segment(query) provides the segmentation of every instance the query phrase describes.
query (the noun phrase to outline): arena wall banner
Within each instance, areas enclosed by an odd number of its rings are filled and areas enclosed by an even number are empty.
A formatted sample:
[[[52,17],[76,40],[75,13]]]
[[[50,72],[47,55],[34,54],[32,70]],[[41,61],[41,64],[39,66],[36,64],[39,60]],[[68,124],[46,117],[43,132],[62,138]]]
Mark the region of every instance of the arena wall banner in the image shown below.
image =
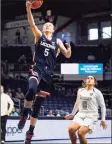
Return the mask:
[[[97,80],[101,80],[102,82],[103,78],[103,64],[101,63],[71,63],[73,64],[66,63],[68,64],[64,63],[64,65],[62,62],[61,67],[61,74],[64,76],[64,80],[80,80],[84,79],[87,75],[91,75],[95,76]]]
[[[6,29],[19,27],[28,26],[29,26],[28,20],[20,20],[18,21],[14,21],[6,23],[5,26]],[[45,22],[43,19],[40,21],[39,18],[35,18],[35,23],[38,25],[46,23]]]
[[[68,139],[69,141],[68,132],[68,128],[69,124],[73,121],[69,120],[38,120],[38,122],[35,128],[34,134],[35,134],[32,140],[43,140],[56,139],[54,140],[63,139]],[[25,138],[25,134],[29,127],[29,120],[27,120],[25,127],[23,130],[18,130],[17,125],[19,120],[8,120],[7,122],[7,126],[6,128],[7,132],[6,137],[6,141],[12,142],[15,141],[23,141]],[[103,130],[102,126],[101,128],[100,125],[100,120],[99,120],[96,126],[96,130],[91,134],[88,134],[87,137],[90,138],[102,138],[104,137],[111,138],[111,120],[107,120],[108,128],[109,129]]]
[[[103,64],[97,64],[99,63],[95,64],[84,64],[80,63],[82,64],[78,64],[78,73],[81,74],[96,74],[100,75],[101,74],[102,76],[103,72]]]

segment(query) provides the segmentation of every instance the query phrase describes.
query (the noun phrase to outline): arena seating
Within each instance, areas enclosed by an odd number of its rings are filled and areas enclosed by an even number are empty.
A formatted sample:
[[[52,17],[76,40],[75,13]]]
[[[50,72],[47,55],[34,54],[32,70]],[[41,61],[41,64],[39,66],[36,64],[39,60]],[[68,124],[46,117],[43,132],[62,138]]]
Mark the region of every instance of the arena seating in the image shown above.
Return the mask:
[[[31,63],[32,61],[32,54],[31,47],[29,46],[8,46],[6,47],[1,47],[1,54],[2,52],[1,58],[3,61],[7,61],[9,63],[18,63],[19,58],[23,55],[25,55],[26,59],[27,57],[26,61],[27,63]]]
[[[47,115],[50,110],[52,110],[55,115],[56,115],[57,111],[59,112],[61,116],[63,116],[67,114],[67,113],[71,113],[72,110],[75,102],[76,101],[76,97],[77,89],[78,89],[76,85],[75,84],[73,90],[72,88],[72,93],[74,89],[75,92],[71,95],[67,94],[67,90],[68,91],[66,86],[64,91],[62,86],[62,89],[53,90],[51,94],[51,96],[48,96],[45,101],[44,101],[42,105],[44,110],[44,116]],[[2,82],[5,87],[5,92],[9,86],[12,90],[14,87],[15,91],[18,87],[21,87],[22,91],[22,92],[26,93],[28,86],[27,88],[28,84],[27,86],[27,80],[26,82],[22,80],[16,80],[12,79],[8,80],[3,80],[2,78]],[[106,106],[108,110],[108,115],[110,115],[110,111],[112,103],[112,89],[111,84],[109,87],[109,83],[110,83],[109,81],[107,85],[106,83],[108,82],[103,82],[105,83],[105,87],[100,87],[101,84],[99,82],[99,88],[102,92],[105,100]],[[20,109],[20,101],[18,101],[13,98],[14,99],[15,107],[17,106],[17,108],[19,107]],[[79,82],[75,82],[78,84],[79,86]],[[41,117],[41,112],[40,115]],[[68,88],[69,90],[69,86]],[[23,102],[22,103],[23,105]]]

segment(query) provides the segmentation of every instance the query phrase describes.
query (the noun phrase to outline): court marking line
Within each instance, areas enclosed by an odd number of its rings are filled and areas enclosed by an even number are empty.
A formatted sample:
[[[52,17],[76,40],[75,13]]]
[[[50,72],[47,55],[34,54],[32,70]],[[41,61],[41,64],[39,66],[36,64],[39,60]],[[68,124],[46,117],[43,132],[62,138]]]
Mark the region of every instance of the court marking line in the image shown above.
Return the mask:
[[[71,140],[69,138],[66,138],[62,139],[42,139],[36,140],[32,140],[32,142],[39,141],[55,141],[60,140],[58,141],[63,140]],[[110,138],[111,140],[112,137],[95,137],[93,138],[86,138],[89,139],[109,139]],[[24,140],[20,140],[18,141],[5,141],[8,142],[24,142]]]

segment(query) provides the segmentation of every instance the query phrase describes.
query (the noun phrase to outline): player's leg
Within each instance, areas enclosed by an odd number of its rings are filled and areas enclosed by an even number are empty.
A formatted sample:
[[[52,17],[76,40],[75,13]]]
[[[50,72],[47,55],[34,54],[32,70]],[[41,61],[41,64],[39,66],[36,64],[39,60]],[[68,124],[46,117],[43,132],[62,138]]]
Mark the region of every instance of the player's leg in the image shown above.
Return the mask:
[[[80,139],[81,144],[88,144],[86,137],[85,137],[87,133],[91,133],[94,129],[97,121],[97,119],[98,121],[97,116],[93,118],[93,116],[92,118],[90,113],[90,118],[88,113],[88,118],[85,118],[83,123],[83,127],[82,125],[78,131],[79,141]]]
[[[89,131],[90,133],[90,131],[89,127],[85,126],[81,126],[79,130],[78,129],[78,133],[79,139],[81,144],[88,144],[87,140],[85,136]]]
[[[36,125],[38,119],[38,115],[40,110],[41,105],[45,98],[45,96],[39,96],[41,95],[37,96],[36,97],[33,108],[30,118],[30,125],[29,129],[26,134],[26,137],[25,144],[29,144],[34,134],[35,125]]]
[[[46,96],[43,96],[40,95],[36,96],[36,97],[33,108],[30,119],[30,126],[31,124],[34,128],[35,127],[38,116],[38,115],[40,111],[41,106],[43,102],[44,101]]]
[[[69,127],[69,134],[72,144],[76,144],[76,140],[77,140],[76,136],[76,132],[84,123],[84,119],[83,121],[82,115],[79,111],[75,116],[73,120],[73,124]]]
[[[72,123],[71,123],[68,129],[69,136],[71,140],[72,144],[76,144],[77,139],[76,135],[76,131],[80,128],[80,125],[78,123],[74,122]]]
[[[42,104],[46,97],[47,96],[49,96],[50,83],[46,83],[42,78],[38,86],[38,93],[35,99],[32,112],[30,118],[30,125],[29,129],[26,134],[26,138],[25,143],[28,144],[29,144],[32,138],[34,132],[35,126],[37,122],[38,118],[38,115]]]
[[[34,97],[35,96],[37,91],[37,86],[39,85],[39,81],[35,76],[34,78],[33,76],[29,78],[29,88],[27,93],[26,94],[24,102],[24,106],[22,114],[18,125],[18,128],[21,129],[24,127],[28,114],[31,108]]]
[[[35,99],[33,108],[30,118],[30,125],[29,129],[26,134],[26,138],[25,143],[28,144],[29,144],[32,138],[34,129],[37,122],[39,112],[42,104],[46,97],[46,93],[47,94],[49,95],[48,90],[49,92],[49,84],[48,84],[44,81],[41,79],[41,80],[38,87],[39,92]]]

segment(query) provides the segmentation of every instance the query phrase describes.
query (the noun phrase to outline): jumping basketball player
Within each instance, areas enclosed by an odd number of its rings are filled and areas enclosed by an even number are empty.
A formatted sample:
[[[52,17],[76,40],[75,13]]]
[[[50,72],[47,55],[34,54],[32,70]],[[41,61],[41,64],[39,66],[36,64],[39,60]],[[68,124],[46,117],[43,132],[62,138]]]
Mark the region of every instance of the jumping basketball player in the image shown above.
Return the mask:
[[[101,125],[105,130],[107,126],[107,125],[105,121],[106,111],[106,109],[104,99],[102,94],[101,91],[94,87],[96,84],[97,83],[95,77],[91,76],[88,76],[85,81],[83,87],[84,85],[84,88],[80,88],[78,91],[77,95],[77,99],[73,109],[72,113],[66,116],[65,118],[68,119],[72,119],[74,117],[72,125],[71,123],[68,130],[69,134],[69,136],[71,140],[72,144],[76,144],[77,137],[76,136],[76,132],[78,129],[78,133],[79,139],[81,144],[86,144],[88,143],[86,137],[85,139],[85,135],[88,133],[91,133],[94,129],[99,116],[98,111],[98,106],[102,107],[101,108],[101,116],[102,118],[100,126]],[[79,111],[76,115],[76,113],[79,109]],[[74,116],[75,114],[75,118]]]
[[[33,108],[33,110],[30,119],[30,125],[29,129],[26,133],[26,138],[25,142],[26,144],[30,144],[33,134],[34,129],[37,121],[38,115],[41,105],[41,104],[45,98],[45,96],[43,96],[44,92],[48,92],[49,85],[51,84],[53,71],[54,67],[55,67],[56,59],[58,48],[60,48],[60,50],[64,55],[66,58],[70,58],[71,54],[71,49],[70,44],[66,44],[67,50],[64,46],[61,40],[57,38],[53,35],[54,31],[54,27],[52,23],[45,23],[43,27],[43,31],[41,32],[35,24],[32,13],[31,12],[32,5],[28,0],[26,3],[26,7],[28,19],[30,25],[33,33],[35,37],[35,52],[34,59],[35,63],[33,67],[32,74],[29,78],[29,89],[26,95],[24,103],[24,108],[23,113],[20,119],[18,126],[19,129],[22,129],[24,126],[27,118],[28,112],[30,109],[32,105],[33,97],[38,93],[36,92],[41,92],[36,98]]]

